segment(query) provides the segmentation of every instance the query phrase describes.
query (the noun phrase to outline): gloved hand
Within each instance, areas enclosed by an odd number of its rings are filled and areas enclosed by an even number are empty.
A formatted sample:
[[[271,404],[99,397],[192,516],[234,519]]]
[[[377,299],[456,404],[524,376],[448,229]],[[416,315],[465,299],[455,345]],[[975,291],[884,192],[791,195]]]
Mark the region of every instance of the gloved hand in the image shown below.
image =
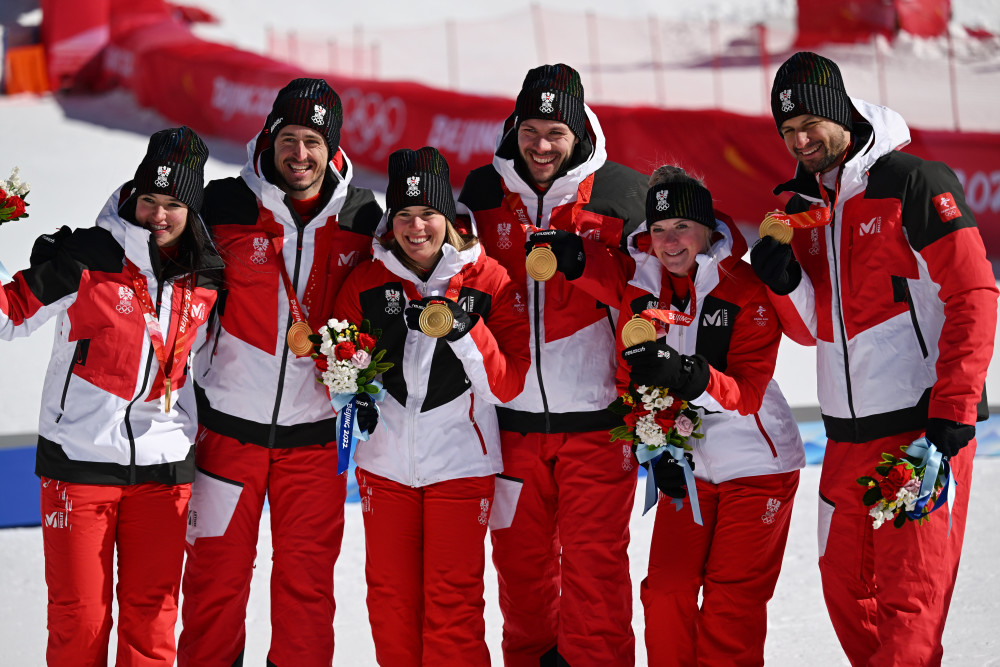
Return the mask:
[[[443,302],[450,310],[454,319],[452,331],[443,337],[449,341],[456,341],[466,334],[472,327],[479,316],[475,314],[469,314],[455,302],[440,296],[423,297],[418,301],[411,301],[403,313],[408,329],[420,331],[419,318],[423,310],[432,302]]]
[[[376,408],[374,399],[368,393],[358,393],[355,398],[355,406],[356,410],[355,417],[356,422],[361,430],[370,434],[374,432],[378,422],[378,412]]]
[[[801,266],[795,258],[790,245],[780,243],[770,236],[766,236],[756,241],[751,249],[751,266],[756,274],[775,294],[786,295],[793,291],[799,284],[801,280]]]
[[[682,355],[665,343],[658,341],[638,344],[624,350],[621,357],[631,365],[630,378],[635,384],[668,388],[673,395],[687,401],[692,400],[703,393],[707,387],[710,379],[710,366],[705,358],[700,355]]]
[[[975,426],[949,420],[937,418],[929,418],[926,430],[926,438],[931,443],[946,457],[953,457],[975,437]]]
[[[581,238],[575,234],[557,229],[548,229],[532,233],[525,244],[526,254],[540,244],[548,244],[557,261],[557,270],[563,273],[567,280],[574,280],[582,275],[586,262],[586,257]]]
[[[654,477],[657,488],[665,495],[671,498],[680,499],[686,497],[687,492],[682,468],[678,461],[665,452],[654,466]],[[685,451],[684,456],[693,472],[695,467],[692,454]]]
[[[54,258],[59,247],[65,239],[71,235],[72,231],[69,227],[64,225],[55,232],[51,234],[44,234],[37,238],[33,245],[29,260],[30,266],[34,267],[45,262],[49,261]]]

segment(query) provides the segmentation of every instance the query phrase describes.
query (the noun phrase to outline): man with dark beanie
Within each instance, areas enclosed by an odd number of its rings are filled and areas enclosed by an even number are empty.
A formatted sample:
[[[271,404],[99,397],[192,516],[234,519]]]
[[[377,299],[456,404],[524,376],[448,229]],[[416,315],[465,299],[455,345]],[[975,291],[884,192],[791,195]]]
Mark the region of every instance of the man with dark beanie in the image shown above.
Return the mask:
[[[794,178],[773,191],[794,193],[784,210],[795,231],[790,246],[765,235],[751,250],[752,267],[770,289],[786,333],[799,343],[817,346],[819,399],[828,439],[820,484],[819,563],[827,606],[840,641],[852,665],[940,665],[943,654],[941,638],[954,585],[964,535],[978,419],[986,418],[984,380],[993,349],[998,292],[980,235],[956,175],[943,163],[927,161],[899,151],[911,138],[903,119],[891,110],[848,97],[837,64],[814,53],[800,52],[788,59],[776,73],[771,95],[772,112],[779,132],[798,164]],[[926,438],[949,464],[956,484],[949,491],[950,501],[924,523],[875,529],[858,478],[872,475],[884,452],[899,457],[901,448]]]
[[[640,173],[607,160],[604,136],[596,117],[585,104],[580,74],[565,64],[540,66],[528,72],[511,114],[504,126],[492,164],[471,172],[458,199],[471,215],[487,254],[500,262],[527,296],[532,364],[521,396],[498,408],[505,475],[523,482],[511,525],[492,530],[493,556],[499,579],[505,665],[600,665],[605,667],[634,664],[631,589],[627,553],[637,467],[630,448],[610,443],[609,430],[622,422],[604,408],[615,399],[615,311],[573,285],[592,255],[603,261],[628,263],[621,244],[644,219],[646,180]],[[559,272],[545,283],[526,274],[525,243],[547,245],[557,258]],[[502,506],[503,482],[498,483],[496,512]]]
[[[266,496],[272,525],[271,642],[266,664],[281,667],[330,666],[334,649],[333,573],[343,534],[346,473],[338,476],[335,416],[317,373],[306,335],[323,325],[338,290],[352,267],[370,254],[371,237],[382,213],[371,192],[352,186],[352,164],[339,146],[342,112],[341,100],[323,79],[296,79],[279,91],[261,132],[248,145],[248,160],[239,177],[215,181],[206,187],[203,214],[224,261],[226,294],[219,302],[208,341],[195,358],[194,377],[199,411],[198,470],[191,501],[178,664],[185,667],[242,665],[245,642],[245,614],[254,564],[260,519]]]

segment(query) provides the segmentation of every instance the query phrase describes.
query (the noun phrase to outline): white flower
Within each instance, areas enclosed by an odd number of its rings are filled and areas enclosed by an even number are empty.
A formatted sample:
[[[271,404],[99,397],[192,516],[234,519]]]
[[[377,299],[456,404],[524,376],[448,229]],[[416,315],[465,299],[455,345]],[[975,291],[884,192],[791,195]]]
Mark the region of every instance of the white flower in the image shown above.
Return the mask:
[[[891,512],[887,512],[883,502],[880,502],[870,509],[869,514],[874,519],[873,524],[873,529],[877,529],[881,527],[884,522],[893,516]]]
[[[359,372],[349,361],[344,362],[337,362],[329,367],[329,369],[322,374],[322,381],[329,388],[332,395],[344,393],[357,393],[358,389],[357,383],[357,379]]]
[[[339,334],[348,329],[349,325],[349,321],[342,321],[335,319],[330,319],[328,322],[328,327],[334,330]]]
[[[660,427],[656,422],[653,415],[645,415],[637,421],[635,430],[636,435],[643,444],[652,447],[658,447],[666,444],[666,439],[665,435]]]

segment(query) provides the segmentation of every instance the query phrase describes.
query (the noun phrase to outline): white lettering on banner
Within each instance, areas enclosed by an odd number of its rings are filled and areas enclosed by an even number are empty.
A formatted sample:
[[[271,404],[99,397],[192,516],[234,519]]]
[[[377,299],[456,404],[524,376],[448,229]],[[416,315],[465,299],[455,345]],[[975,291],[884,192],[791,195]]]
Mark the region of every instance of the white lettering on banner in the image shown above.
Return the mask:
[[[130,79],[134,70],[134,55],[129,51],[115,45],[109,44],[104,51],[104,67],[106,71],[114,73],[125,79]]]
[[[955,173],[962,185],[967,203],[974,213],[981,214],[989,211],[995,213],[1000,212],[1000,170],[990,172],[978,171],[974,172],[968,180],[964,171],[956,169]]]
[[[425,143],[445,152],[457,154],[460,162],[468,162],[471,155],[492,155],[496,148],[497,137],[502,127],[502,121],[482,120],[469,120],[437,114],[433,117],[430,129]]]
[[[244,84],[231,81],[219,75],[213,79],[213,88],[211,102],[211,108],[221,111],[223,119],[228,120],[238,113],[255,117],[265,117],[270,113],[273,101],[280,89],[276,87]]]
[[[402,99],[395,96],[385,99],[378,93],[363,93],[359,88],[349,88],[340,94],[343,107],[343,134],[350,137],[349,145],[352,151],[360,153],[371,153],[371,158],[383,158],[394,148],[402,137],[406,122],[406,106]]]

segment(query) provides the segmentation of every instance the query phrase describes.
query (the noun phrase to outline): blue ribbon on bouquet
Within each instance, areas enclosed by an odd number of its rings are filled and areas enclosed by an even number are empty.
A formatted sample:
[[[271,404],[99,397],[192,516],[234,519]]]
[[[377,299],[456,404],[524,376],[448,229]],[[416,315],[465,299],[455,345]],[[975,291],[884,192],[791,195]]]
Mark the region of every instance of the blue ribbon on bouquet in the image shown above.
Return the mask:
[[[654,466],[662,455],[668,454],[678,462],[682,469],[688,496],[690,500],[694,522],[698,525],[703,524],[693,471],[684,455],[684,448],[674,445],[665,445],[652,449],[640,444],[636,451],[636,457],[640,463],[651,463],[648,467],[643,516],[657,503],[659,495],[655,480]],[[676,511],[680,511],[683,505],[683,499],[671,499]]]
[[[934,490],[935,484],[939,477],[944,477],[943,485],[934,506],[928,513],[932,513],[946,503],[949,507],[949,535],[951,530],[952,520],[951,515],[952,511],[951,504],[957,492],[957,485],[952,474],[950,463],[936,447],[933,443],[925,439],[916,441],[906,447],[904,454],[919,461],[915,466],[925,468],[914,510],[906,513],[909,518],[915,520],[921,517],[924,509]]]
[[[4,283],[9,282],[12,278],[12,276],[5,267],[1,261],[0,263],[0,283]]]
[[[338,449],[338,475],[344,472],[348,469],[351,456],[358,440],[367,441],[370,436],[369,432],[361,430],[355,418],[356,412],[356,393],[343,393],[333,396],[330,400],[331,404],[338,416],[336,426]],[[377,380],[369,383],[379,388],[377,393],[370,394],[376,403],[375,408],[378,412],[377,403],[382,401],[386,395],[386,391]]]

